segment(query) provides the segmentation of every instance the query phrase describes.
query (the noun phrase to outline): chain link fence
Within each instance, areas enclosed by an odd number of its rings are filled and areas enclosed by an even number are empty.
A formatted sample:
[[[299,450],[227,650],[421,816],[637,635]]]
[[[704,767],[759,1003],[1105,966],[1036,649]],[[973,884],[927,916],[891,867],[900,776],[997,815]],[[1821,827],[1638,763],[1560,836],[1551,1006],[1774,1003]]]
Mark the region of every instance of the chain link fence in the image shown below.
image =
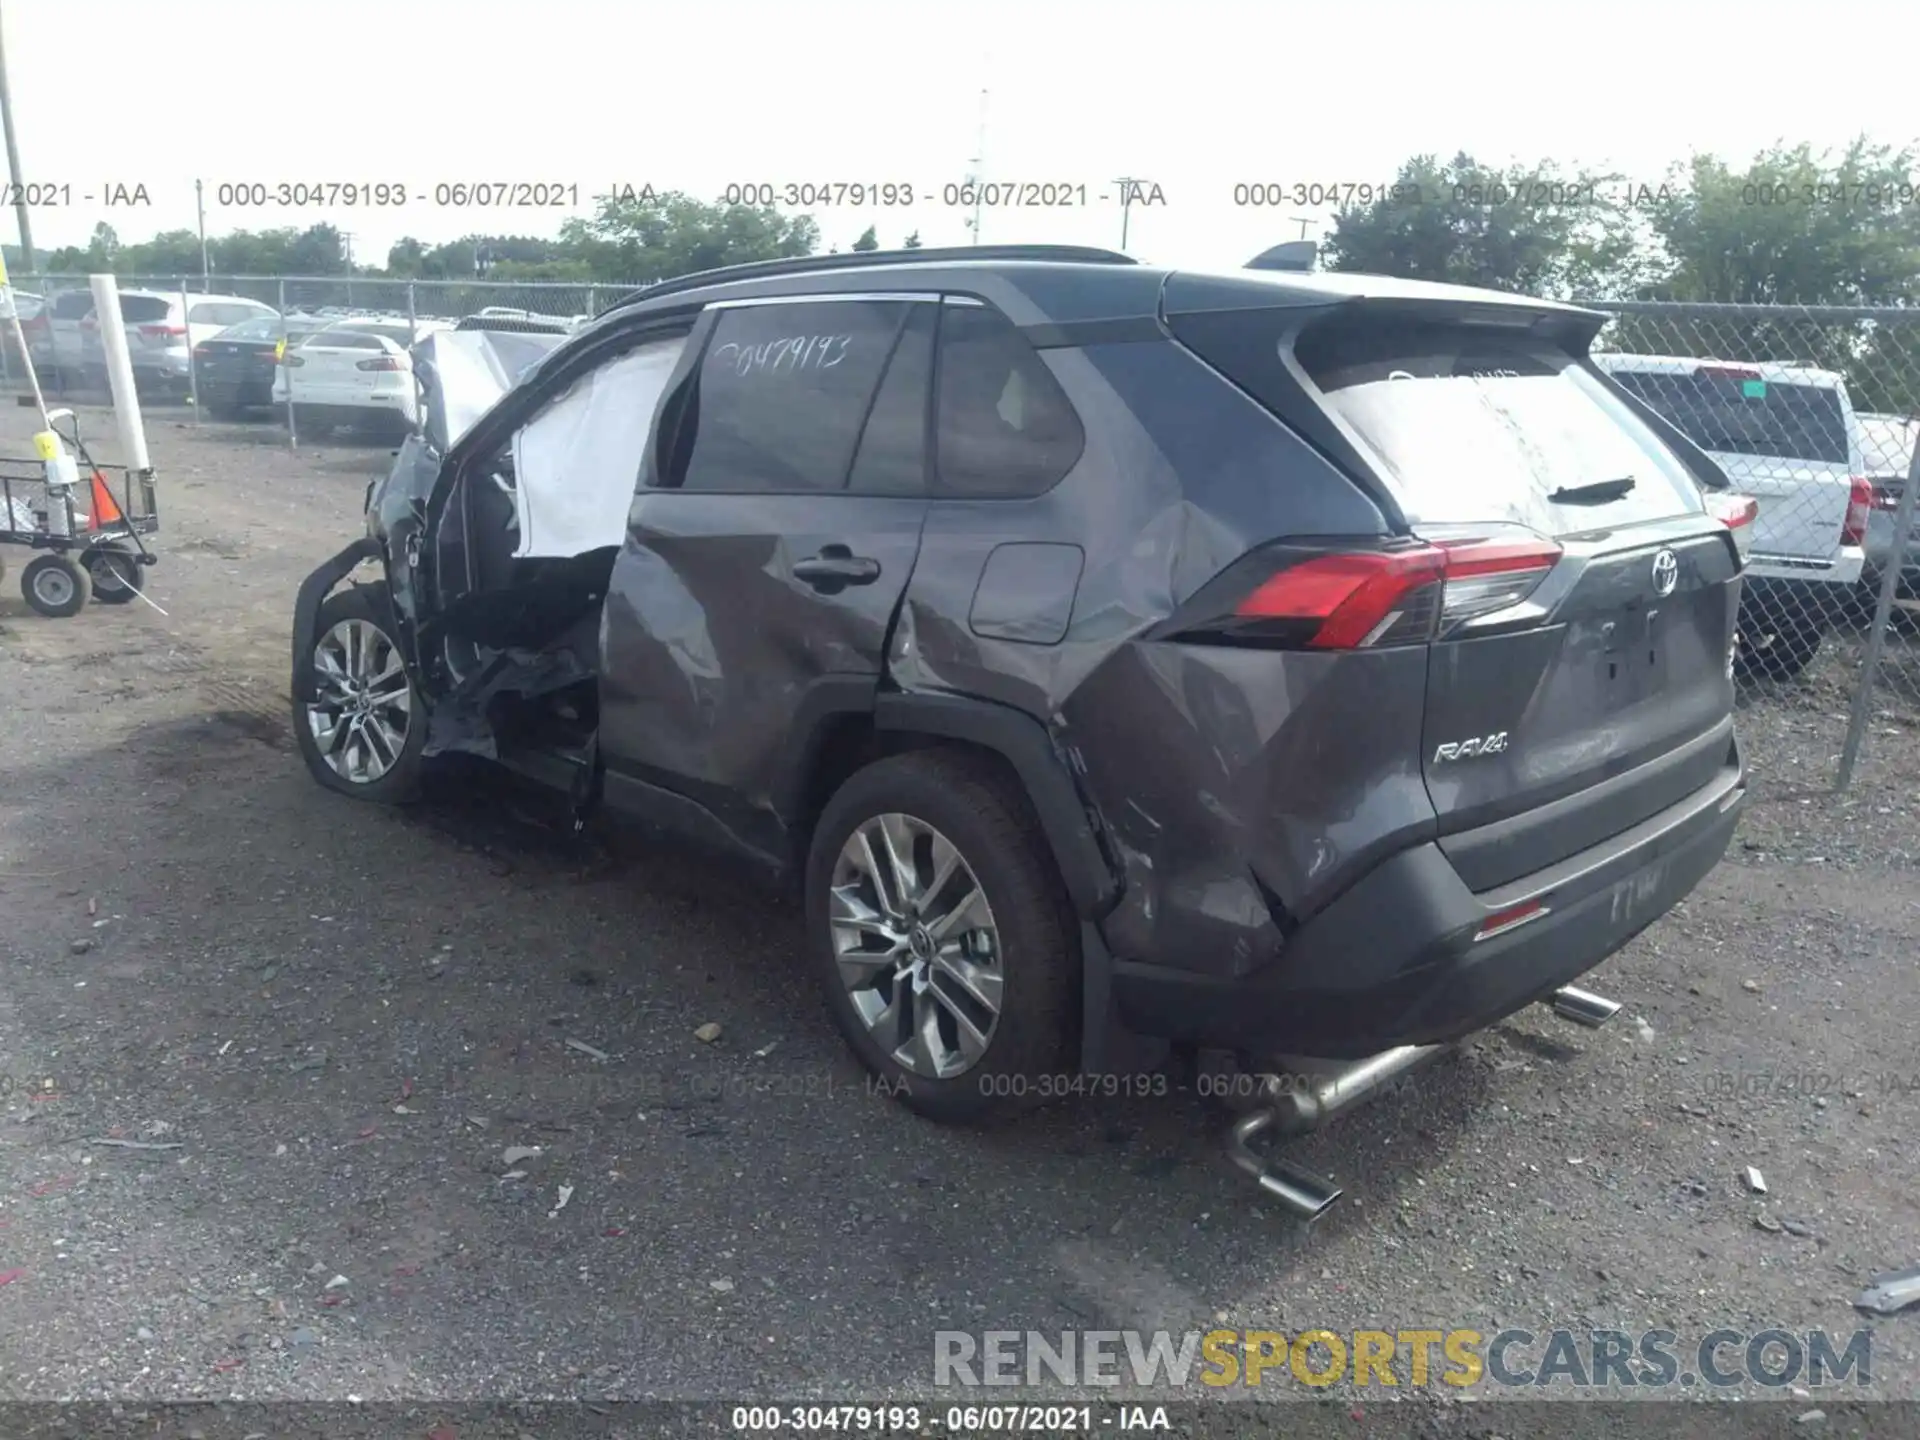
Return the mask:
[[[1874,728],[1913,724],[1920,703],[1920,559],[1910,545],[1911,517],[1902,506],[1913,464],[1920,403],[1920,309],[1758,306],[1635,302],[1599,306],[1615,314],[1596,346],[1597,363],[1719,461],[1735,488],[1759,504],[1740,618],[1735,674],[1743,703],[1767,699],[1773,714],[1821,743],[1806,749],[1824,773],[1772,777],[1796,785],[1847,783],[1864,738]]]
[[[1625,386],[1721,461],[1736,489],[1760,505],[1739,622],[1736,677],[1743,707],[1765,700],[1774,723],[1798,731],[1798,773],[1772,777],[1802,787],[1847,783],[1864,739],[1878,728],[1920,724],[1920,553],[1910,543],[1920,402],[1920,308],[1807,307],[1595,301],[1613,316],[1596,345],[1596,359]],[[486,313],[567,321],[595,315],[643,286],[323,277],[123,277],[120,289],[168,298],[167,312],[201,329],[228,296],[253,301],[309,323],[377,317],[405,325],[411,335]],[[92,301],[83,275],[19,276],[22,314],[36,366],[56,390],[76,379],[60,363]],[[18,382],[19,356],[0,351],[7,381]],[[1753,757],[1764,778],[1768,757]]]

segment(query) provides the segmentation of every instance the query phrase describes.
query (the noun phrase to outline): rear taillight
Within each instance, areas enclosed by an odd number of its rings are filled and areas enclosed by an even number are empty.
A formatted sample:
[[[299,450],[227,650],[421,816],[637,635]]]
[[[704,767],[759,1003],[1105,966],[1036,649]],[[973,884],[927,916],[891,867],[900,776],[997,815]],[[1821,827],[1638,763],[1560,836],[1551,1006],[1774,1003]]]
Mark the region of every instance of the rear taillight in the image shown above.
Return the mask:
[[[210,346],[204,345],[194,346],[192,353],[194,357],[198,359],[203,359],[210,358],[213,352]]]
[[[1344,650],[1427,643],[1461,623],[1510,608],[1529,596],[1559,560],[1560,548],[1550,541],[1470,539],[1416,544],[1390,549],[1308,554],[1267,577],[1234,606],[1229,621],[1207,627],[1223,638],[1297,648]]]
[[[356,369],[363,371],[373,371],[390,372],[410,370],[411,366],[406,356],[382,356],[356,362]]]
[[[1873,488],[1873,509],[1884,512],[1897,512],[1901,495],[1900,482],[1876,484]]]
[[[188,333],[185,327],[161,324],[143,324],[138,327],[138,333],[146,340],[162,340],[183,337]]]
[[[1849,501],[1841,536],[1842,546],[1855,546],[1864,543],[1875,500],[1874,487],[1865,477],[1854,477],[1851,481]]]
[[[1758,502],[1751,497],[1723,492],[1712,492],[1706,496],[1706,507],[1709,513],[1727,527],[1732,534],[1743,565],[1751,549],[1755,522],[1759,512]]]

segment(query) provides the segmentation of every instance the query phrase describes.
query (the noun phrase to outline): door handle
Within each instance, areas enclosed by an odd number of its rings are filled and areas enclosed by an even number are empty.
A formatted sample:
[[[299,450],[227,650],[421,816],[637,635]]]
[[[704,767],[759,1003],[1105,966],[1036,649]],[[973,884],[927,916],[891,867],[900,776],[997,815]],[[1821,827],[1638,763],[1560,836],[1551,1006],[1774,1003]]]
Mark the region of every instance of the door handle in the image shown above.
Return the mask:
[[[823,548],[818,555],[794,563],[790,570],[794,577],[819,589],[871,584],[880,577],[881,567],[878,561],[867,557],[854,556],[846,546],[830,545]]]

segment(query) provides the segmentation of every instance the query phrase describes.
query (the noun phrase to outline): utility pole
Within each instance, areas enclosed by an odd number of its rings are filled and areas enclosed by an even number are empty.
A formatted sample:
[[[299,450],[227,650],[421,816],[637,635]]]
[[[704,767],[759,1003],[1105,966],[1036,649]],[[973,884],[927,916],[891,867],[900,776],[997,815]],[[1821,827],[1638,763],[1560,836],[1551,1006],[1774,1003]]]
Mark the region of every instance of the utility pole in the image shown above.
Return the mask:
[[[1299,239],[1307,239],[1309,226],[1317,226],[1319,222],[1311,217],[1293,216],[1289,220],[1300,225],[1301,229]]]
[[[1121,227],[1120,248],[1124,253],[1128,240],[1131,202],[1137,185],[1146,183],[1135,177],[1123,176],[1114,181],[1121,189],[1122,222]]]
[[[10,179],[13,187],[23,272],[31,275],[37,269],[30,227],[28,199],[22,174],[12,113],[11,100],[4,45],[4,23],[0,21],[0,128],[4,128],[4,139]]]
[[[970,219],[966,222],[971,234],[971,244],[979,245],[982,209],[982,189],[984,182],[984,161],[988,120],[989,90],[983,87],[980,93],[979,121],[976,144],[976,153],[970,162],[969,180],[975,190],[975,199]]]
[[[206,231],[202,180],[196,178],[195,185],[198,228],[202,265],[203,283],[210,284],[210,263]]]

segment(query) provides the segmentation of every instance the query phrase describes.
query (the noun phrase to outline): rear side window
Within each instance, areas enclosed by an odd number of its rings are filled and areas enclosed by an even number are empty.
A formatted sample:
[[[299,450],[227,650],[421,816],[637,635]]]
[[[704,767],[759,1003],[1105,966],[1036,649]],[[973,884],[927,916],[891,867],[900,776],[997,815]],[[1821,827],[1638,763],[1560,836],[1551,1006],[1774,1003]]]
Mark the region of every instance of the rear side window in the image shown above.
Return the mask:
[[[51,313],[56,318],[69,320],[82,318],[94,312],[94,302],[91,293],[85,290],[65,292],[55,297],[51,305]]]
[[[722,311],[692,382],[681,395],[670,456],[663,469],[663,484],[693,490],[759,493],[833,492],[843,490],[884,369],[912,305],[879,301],[835,301],[789,305],[752,306]]]
[[[1549,535],[1565,535],[1699,511],[1703,507],[1690,474],[1651,430],[1565,351],[1527,336],[1460,326],[1382,321],[1342,323],[1308,330],[1296,345],[1296,357],[1332,409],[1379,458],[1411,523],[1518,523]],[[1553,497],[1631,479],[1633,483],[1615,498],[1593,504]]]
[[[120,305],[123,322],[132,323],[152,323],[164,321],[169,318],[172,306],[167,299],[151,296],[135,296],[121,295]]]
[[[937,470],[943,491],[967,497],[1009,498],[1037,495],[1055,485],[1080,458],[1086,440],[1079,418],[1046,364],[1006,318],[988,307],[950,303],[942,308],[936,427]]]
[[[1704,367],[1684,374],[1608,368],[1614,379],[1670,421],[1700,447],[1708,451],[1842,465],[1849,464],[1847,423],[1839,391],[1831,386],[1775,382],[1732,367]]]

